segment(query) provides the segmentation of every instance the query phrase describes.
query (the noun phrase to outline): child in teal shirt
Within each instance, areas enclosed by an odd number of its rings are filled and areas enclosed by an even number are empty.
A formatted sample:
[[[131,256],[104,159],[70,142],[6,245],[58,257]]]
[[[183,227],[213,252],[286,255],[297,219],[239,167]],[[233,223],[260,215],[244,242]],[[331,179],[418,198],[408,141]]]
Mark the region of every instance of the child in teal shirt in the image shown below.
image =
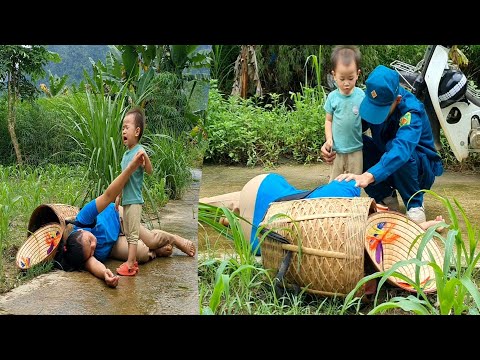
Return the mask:
[[[327,151],[336,151],[337,155],[334,161],[330,177],[330,181],[334,180],[337,176],[346,172],[348,173],[361,174],[363,170],[363,161],[362,146],[363,148],[361,119],[359,113],[359,107],[365,95],[363,91],[355,85],[360,73],[359,65],[360,61],[360,53],[357,47],[353,46],[338,46],[333,49],[331,57],[333,69],[332,73],[337,85],[337,89],[329,93],[324,108],[326,112],[325,131]]]
[[[153,171],[152,165],[146,151],[144,156],[145,160],[143,166],[139,167],[130,177],[123,189],[121,199],[123,210],[123,228],[128,244],[128,260],[115,270],[119,275],[128,276],[135,276],[138,272],[138,263],[136,260],[137,247],[141,220],[142,206],[144,202],[142,194],[144,171],[151,175]],[[127,112],[124,118],[122,130],[123,141],[128,149],[124,154],[121,163],[122,171],[126,168],[135,155],[140,150],[145,150],[139,142],[142,135],[145,124],[145,116],[143,112],[140,108],[135,108]],[[117,208],[120,200],[120,196],[115,200]]]

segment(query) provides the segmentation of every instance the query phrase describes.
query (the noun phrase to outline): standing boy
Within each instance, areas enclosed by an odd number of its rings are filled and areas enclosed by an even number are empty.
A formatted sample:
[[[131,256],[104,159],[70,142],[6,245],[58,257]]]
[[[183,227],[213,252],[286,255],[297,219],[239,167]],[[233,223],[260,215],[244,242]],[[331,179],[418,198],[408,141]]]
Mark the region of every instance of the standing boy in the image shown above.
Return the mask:
[[[144,150],[144,164],[141,166],[131,175],[122,192],[121,200],[123,208],[123,227],[128,244],[128,260],[115,270],[119,275],[128,276],[135,276],[138,272],[138,263],[136,259],[137,248],[142,210],[142,205],[144,202],[142,194],[144,171],[150,174],[153,172],[152,165],[148,156],[143,147],[139,142],[142,136],[145,124],[145,116],[141,108],[135,108],[127,112],[124,118],[122,130],[123,141],[128,149],[124,154],[121,163],[122,171],[126,168],[135,155],[140,150]],[[120,201],[120,195],[116,200],[117,208]]]
[[[336,151],[337,155],[333,163],[330,177],[330,181],[334,180],[337,176],[346,172],[348,173],[361,174],[363,169],[362,140],[362,127],[359,109],[361,103],[365,96],[364,92],[360,88],[356,87],[356,82],[360,73],[359,67],[361,56],[359,50],[356,46],[341,45],[334,48],[331,55],[332,69],[333,76],[337,85],[337,89],[329,93],[324,108],[326,112],[325,131],[326,141],[325,146],[328,152]]]

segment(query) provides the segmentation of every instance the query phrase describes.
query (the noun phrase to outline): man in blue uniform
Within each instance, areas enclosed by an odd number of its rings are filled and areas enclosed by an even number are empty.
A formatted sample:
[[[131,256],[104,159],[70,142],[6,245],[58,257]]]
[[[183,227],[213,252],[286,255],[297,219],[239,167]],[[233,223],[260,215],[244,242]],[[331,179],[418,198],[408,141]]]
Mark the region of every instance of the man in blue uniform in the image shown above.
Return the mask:
[[[362,119],[363,132],[370,128],[372,137],[363,134],[363,167],[364,171],[361,175],[349,174],[338,175],[337,180],[355,180],[358,187],[365,188],[366,193],[378,203],[387,204],[391,210],[398,210],[398,203],[395,198],[397,189],[407,209],[407,216],[418,223],[426,221],[423,200],[423,192],[417,193],[420,189],[430,189],[434,182],[435,176],[439,176],[444,172],[440,156],[435,150],[432,132],[428,117],[421,102],[412,94],[399,85],[399,76],[397,72],[380,64],[373,70],[366,81],[365,97],[360,106],[360,115]],[[333,161],[335,154],[325,143],[322,147],[323,156],[327,163]]]

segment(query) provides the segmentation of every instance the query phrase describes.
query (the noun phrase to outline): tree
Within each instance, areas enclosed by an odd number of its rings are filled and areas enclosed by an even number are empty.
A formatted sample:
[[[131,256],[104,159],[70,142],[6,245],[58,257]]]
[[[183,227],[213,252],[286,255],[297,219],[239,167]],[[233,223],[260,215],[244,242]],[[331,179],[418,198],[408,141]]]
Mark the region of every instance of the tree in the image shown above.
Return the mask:
[[[8,101],[7,120],[8,128],[17,159],[17,163],[22,166],[23,162],[19,145],[15,132],[15,124],[16,120],[15,107],[17,100],[29,100],[34,99],[39,92],[34,83],[35,80],[45,75],[44,67],[49,61],[60,62],[60,57],[55,53],[49,52],[44,46],[38,45],[2,45],[0,48],[0,90],[7,90],[7,97]]]
[[[254,45],[242,45],[240,53],[238,56],[234,66],[235,78],[231,94],[234,95],[239,95],[243,98],[246,99],[249,92],[249,88],[252,88],[252,83],[256,95],[262,96],[262,88],[260,82],[258,71],[258,67]]]

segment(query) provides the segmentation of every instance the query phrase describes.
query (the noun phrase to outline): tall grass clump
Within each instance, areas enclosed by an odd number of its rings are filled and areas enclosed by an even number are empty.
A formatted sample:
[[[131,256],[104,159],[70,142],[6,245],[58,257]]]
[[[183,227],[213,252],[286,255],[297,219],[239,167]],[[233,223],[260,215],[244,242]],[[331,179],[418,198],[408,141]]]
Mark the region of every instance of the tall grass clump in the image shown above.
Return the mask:
[[[98,94],[87,89],[84,94],[75,94],[70,100],[63,102],[62,108],[66,121],[63,127],[69,137],[77,146],[79,161],[88,164],[85,176],[89,181],[89,197],[94,198],[102,194],[108,186],[120,172],[120,162],[124,149],[121,134],[122,121],[127,109],[125,105],[125,98],[127,89],[124,85],[114,97],[106,95],[101,86]],[[70,155],[75,156],[72,152]]]
[[[212,45],[212,62],[210,70],[211,76],[212,79],[216,79],[218,83],[218,88],[226,92],[231,90],[233,84],[234,66],[236,59],[240,53],[241,47],[240,45]]]
[[[181,199],[193,180],[191,170],[191,164],[192,160],[189,151],[189,147],[187,143],[185,134],[180,135],[176,135],[175,132],[165,129],[159,134],[147,134],[145,140],[151,153],[151,161],[153,165],[154,172],[151,176],[160,179],[164,179],[164,187],[170,199]]]
[[[250,241],[246,241],[242,231],[238,216],[224,207],[218,208],[214,206],[199,203],[199,222],[211,227],[234,243],[235,255],[229,258],[221,259],[214,258],[203,261],[199,266],[199,272],[206,280],[206,284],[202,284],[200,288],[200,302],[201,314],[211,314],[254,313],[255,301],[262,298],[266,299],[270,290],[264,285],[271,283],[270,275],[256,260],[251,247]],[[217,221],[222,215],[229,221],[230,227],[226,228]],[[202,304],[207,297],[209,297],[208,304]]]
[[[429,229],[415,240],[420,242],[416,256],[412,259],[400,261],[387,270],[369,275],[360,280],[356,287],[346,297],[342,312],[358,303],[359,299],[354,297],[355,292],[364,284],[371,279],[379,278],[373,309],[370,310],[368,314],[382,313],[391,309],[399,309],[417,314],[428,315],[445,315],[480,314],[480,293],[474,278],[476,266],[480,258],[480,253],[477,248],[480,237],[479,229],[471,223],[464,209],[457,200],[453,199],[454,207],[451,201],[430,190],[420,190],[433,196],[442,202],[448,212],[451,223],[448,225],[444,222],[437,224]],[[378,304],[378,296],[381,288],[390,276],[398,277],[413,287],[416,291],[416,295],[397,296],[383,303]],[[420,283],[420,266],[430,266],[435,273],[436,295],[434,299],[423,292],[423,287]],[[432,254],[428,252],[429,260],[422,261],[422,256],[428,242],[437,239],[443,243],[444,251],[443,265],[436,262]],[[397,271],[400,267],[415,264],[415,279],[410,279]],[[441,227],[448,227],[448,232],[444,235],[440,235],[436,230]],[[466,228],[466,233],[462,233],[460,226],[462,219]]]
[[[14,217],[16,204],[21,200],[21,196],[12,189],[7,186],[7,184],[2,182],[0,185],[0,278],[3,278],[3,251],[9,246],[9,242],[7,236],[9,232],[10,228],[10,223]]]
[[[4,275],[3,270],[7,268],[8,279],[4,278],[0,283],[0,292],[8,290],[14,286],[16,281],[25,280],[29,276],[16,279],[12,279],[12,271],[8,271],[8,268],[16,268],[14,255],[18,249],[27,238],[27,226],[33,210],[41,204],[56,203],[68,204],[80,207],[87,191],[87,184],[83,177],[85,169],[49,164],[42,167],[28,165],[20,166],[0,166],[0,279]]]

